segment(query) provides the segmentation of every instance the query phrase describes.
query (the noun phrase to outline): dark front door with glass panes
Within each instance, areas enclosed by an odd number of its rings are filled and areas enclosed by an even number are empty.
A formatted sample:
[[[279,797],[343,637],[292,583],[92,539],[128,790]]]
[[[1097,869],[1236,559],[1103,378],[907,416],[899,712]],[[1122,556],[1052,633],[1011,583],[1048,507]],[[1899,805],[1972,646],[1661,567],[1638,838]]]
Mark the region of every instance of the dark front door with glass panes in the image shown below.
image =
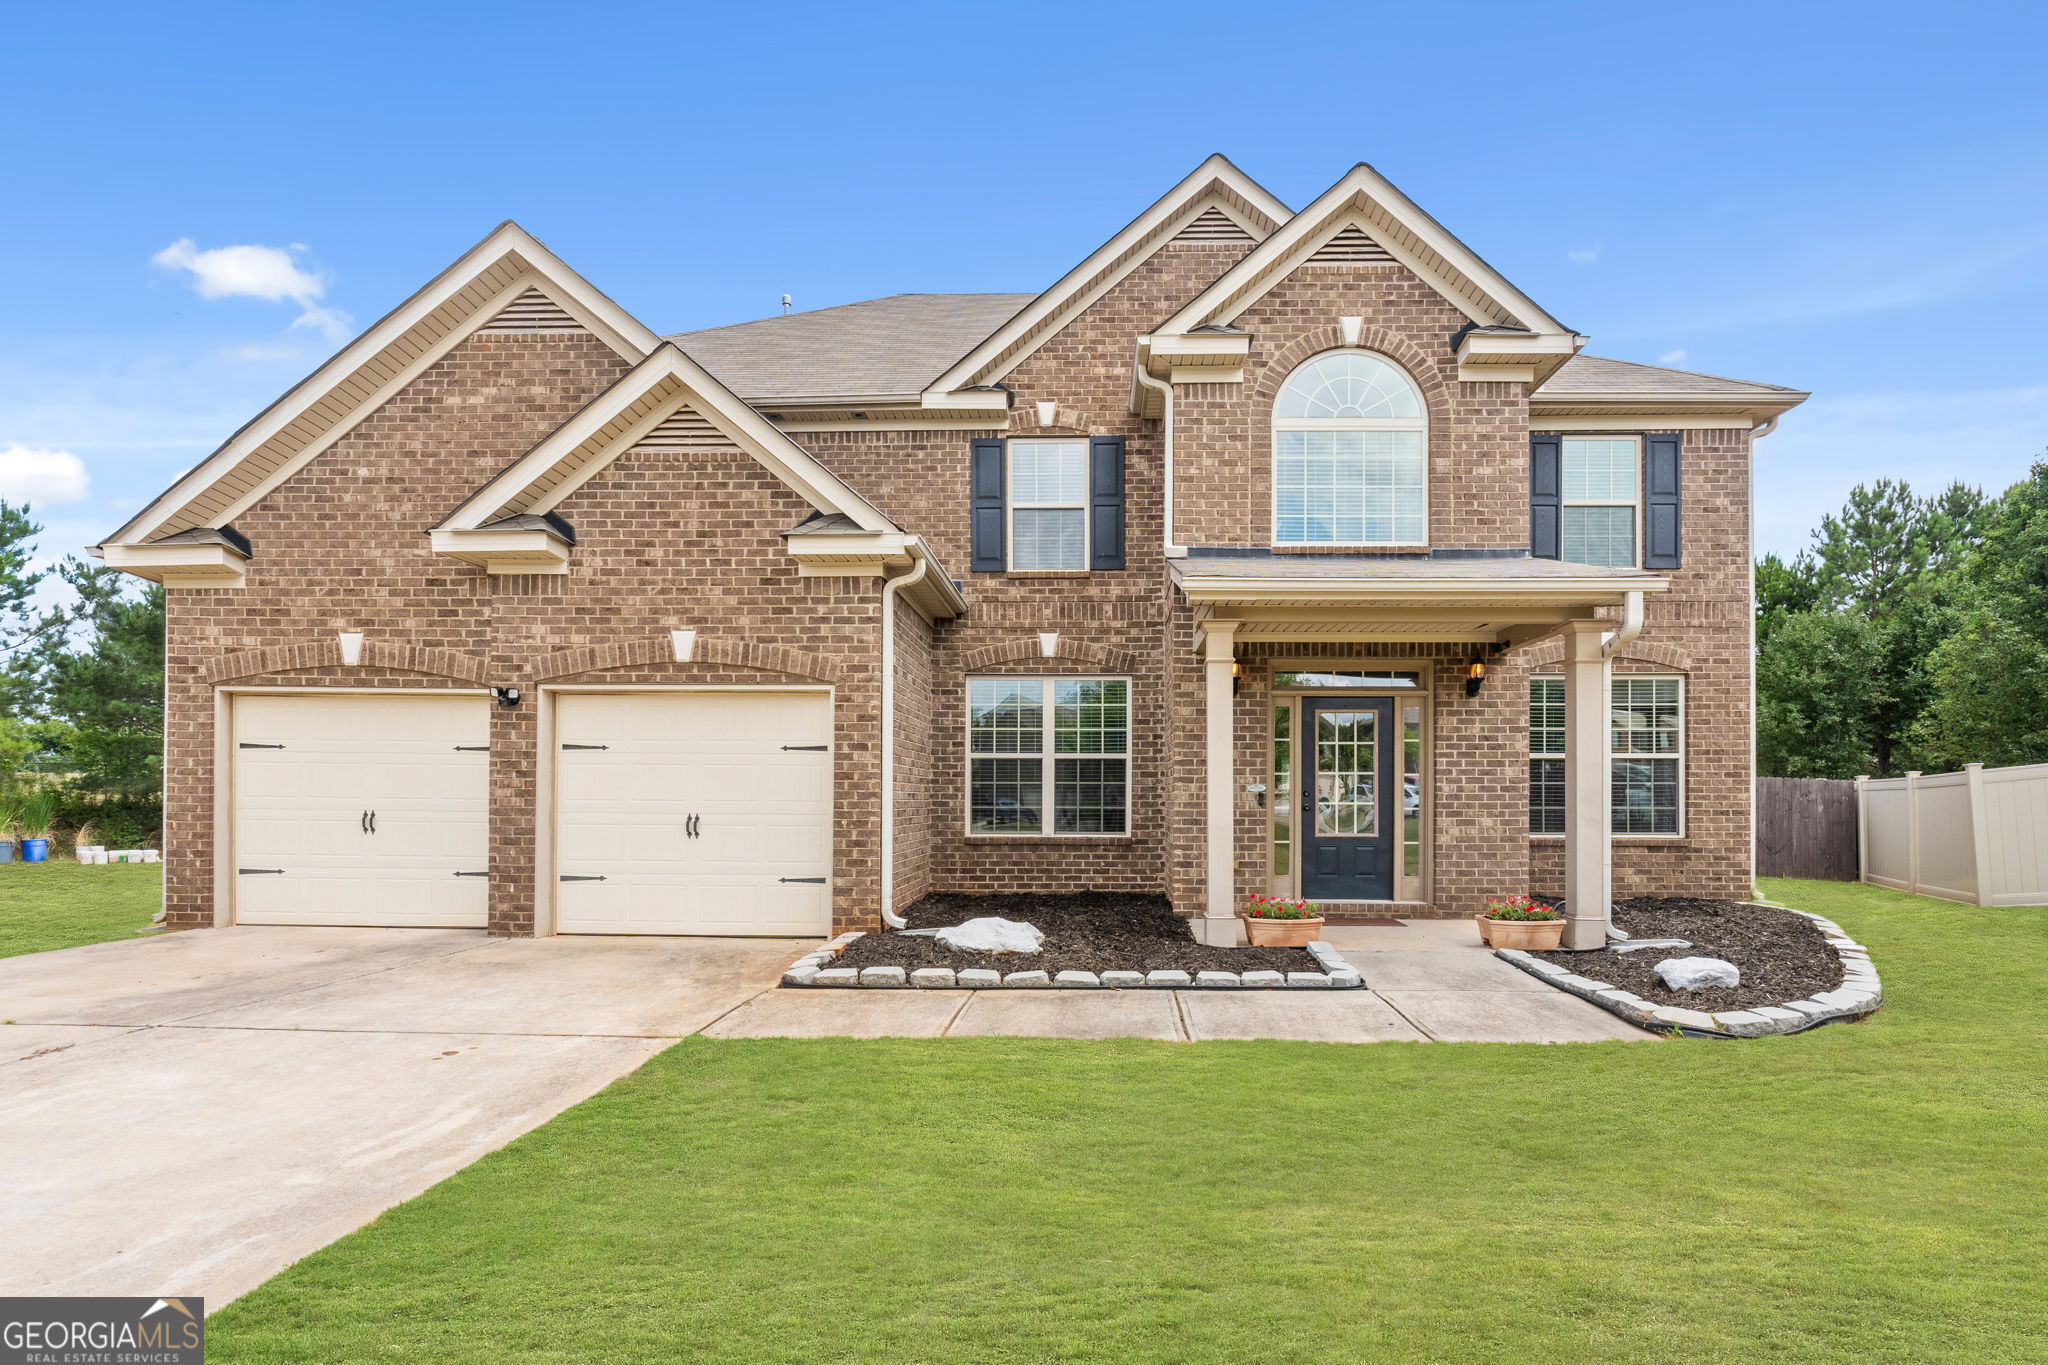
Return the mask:
[[[1390,900],[1394,898],[1394,856],[1399,832],[1394,798],[1401,735],[1395,730],[1394,698],[1307,697],[1303,700],[1300,799],[1300,894],[1312,900]]]

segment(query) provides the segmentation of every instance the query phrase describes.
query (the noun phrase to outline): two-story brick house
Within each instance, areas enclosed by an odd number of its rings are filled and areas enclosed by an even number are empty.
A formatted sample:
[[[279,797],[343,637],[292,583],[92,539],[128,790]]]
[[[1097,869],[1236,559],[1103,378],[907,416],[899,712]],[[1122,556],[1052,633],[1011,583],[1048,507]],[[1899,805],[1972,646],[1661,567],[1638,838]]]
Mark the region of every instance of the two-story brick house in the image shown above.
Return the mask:
[[[1802,392],[1603,359],[1366,165],[1296,213],[1217,156],[1040,295],[906,295],[661,338],[509,223],[357,339],[97,548],[107,562],[170,588],[166,840],[170,923],[473,925],[504,933],[810,934],[878,924],[929,890],[1162,890],[1220,943],[1243,893],[1299,890],[1339,914],[1466,914],[1492,893],[1569,890],[1579,942],[1597,937],[1610,889],[1746,896],[1751,869],[1750,445]]]

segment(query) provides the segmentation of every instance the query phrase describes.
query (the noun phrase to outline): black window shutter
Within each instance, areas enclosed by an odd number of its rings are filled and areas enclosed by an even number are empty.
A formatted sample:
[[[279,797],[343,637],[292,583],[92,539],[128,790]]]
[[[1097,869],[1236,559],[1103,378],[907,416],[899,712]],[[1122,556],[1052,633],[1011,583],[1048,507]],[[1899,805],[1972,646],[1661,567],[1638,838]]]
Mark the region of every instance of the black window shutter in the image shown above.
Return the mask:
[[[1682,553],[1681,509],[1682,495],[1681,459],[1682,435],[1675,433],[1649,435],[1645,437],[1644,569],[1676,569],[1681,567]]]
[[[1124,437],[1093,437],[1090,443],[1090,537],[1092,570],[1119,570],[1123,568],[1125,551]]]
[[[1534,557],[1556,559],[1560,557],[1561,483],[1561,436],[1549,433],[1532,433],[1530,437],[1530,554]]]
[[[971,570],[975,572],[1000,572],[1006,568],[1005,538],[1006,504],[1005,441],[997,438],[973,440],[971,460]]]

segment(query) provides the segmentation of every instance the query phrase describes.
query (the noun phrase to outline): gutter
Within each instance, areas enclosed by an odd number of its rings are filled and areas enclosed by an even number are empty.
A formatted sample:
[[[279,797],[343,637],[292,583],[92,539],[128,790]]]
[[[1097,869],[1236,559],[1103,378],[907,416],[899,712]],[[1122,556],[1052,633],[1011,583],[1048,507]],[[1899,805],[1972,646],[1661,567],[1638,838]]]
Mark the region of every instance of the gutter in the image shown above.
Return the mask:
[[[895,815],[894,756],[895,728],[895,609],[902,590],[922,582],[930,572],[932,561],[927,554],[919,553],[914,569],[886,581],[881,593],[880,704],[881,709],[880,776],[881,835],[880,840],[880,912],[888,928],[903,929],[908,922],[893,910],[894,877]]]
[[[1142,388],[1161,394],[1163,399],[1162,446],[1163,554],[1168,559],[1187,558],[1187,548],[1175,544],[1174,447],[1173,387],[1171,382],[1155,379],[1147,371],[1142,356],[1134,365],[1134,381]]]
[[[1630,590],[1625,593],[1622,620],[1617,631],[1605,639],[1601,647],[1602,659],[1610,659],[1638,637],[1644,625],[1644,593],[1640,590]]]

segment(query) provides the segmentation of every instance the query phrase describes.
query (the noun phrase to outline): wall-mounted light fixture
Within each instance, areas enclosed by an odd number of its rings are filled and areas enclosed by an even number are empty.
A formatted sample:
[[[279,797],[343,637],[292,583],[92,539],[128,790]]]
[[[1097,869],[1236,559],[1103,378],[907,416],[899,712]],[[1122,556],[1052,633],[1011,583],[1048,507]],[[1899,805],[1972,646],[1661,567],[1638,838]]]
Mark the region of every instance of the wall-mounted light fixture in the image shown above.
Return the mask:
[[[1486,666],[1483,656],[1475,654],[1468,666],[1465,690],[1466,697],[1475,697],[1481,689],[1486,673]]]
[[[518,705],[522,696],[521,690],[517,687],[498,686],[490,688],[494,698],[500,706],[513,707]]]
[[[1232,692],[1233,698],[1237,697],[1240,691],[1242,666],[1240,661],[1233,659],[1231,664]]]

